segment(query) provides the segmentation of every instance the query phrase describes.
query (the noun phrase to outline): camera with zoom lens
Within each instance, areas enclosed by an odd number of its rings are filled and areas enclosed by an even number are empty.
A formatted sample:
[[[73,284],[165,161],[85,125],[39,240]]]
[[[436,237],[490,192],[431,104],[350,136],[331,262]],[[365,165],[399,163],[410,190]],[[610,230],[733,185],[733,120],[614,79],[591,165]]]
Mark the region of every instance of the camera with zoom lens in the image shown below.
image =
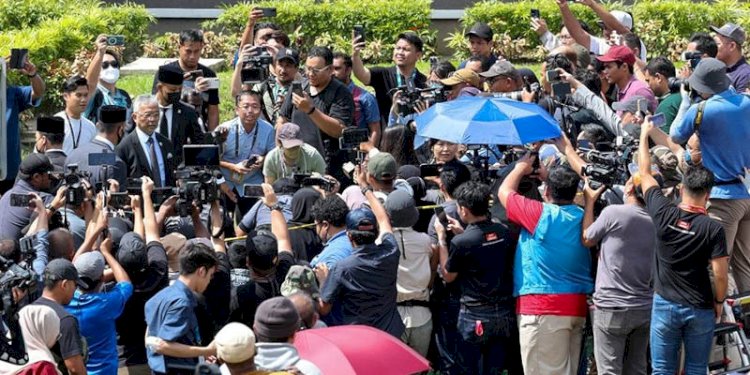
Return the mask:
[[[698,64],[701,60],[703,53],[704,52],[698,51],[686,51],[682,53],[682,60],[690,63],[690,65],[691,69],[695,69]]]
[[[8,312],[8,308],[15,306],[12,289],[16,288],[26,292],[34,292],[37,286],[37,275],[32,268],[32,262],[35,258],[34,243],[34,237],[24,237],[19,241],[20,249],[20,262],[16,263],[4,257],[0,256],[0,296],[2,300],[0,304],[0,311]]]
[[[672,77],[668,78],[668,86],[670,93],[680,93],[681,87],[683,84],[685,87],[686,91],[690,92],[690,87],[687,79],[683,79],[675,77]]]
[[[175,178],[182,182],[176,193],[178,196],[178,200],[176,204],[176,209],[181,217],[189,216],[192,208],[192,203],[195,201],[202,205],[207,204],[219,200],[220,196],[219,186],[217,182],[217,178],[220,158],[219,153],[219,146],[215,145],[187,145],[183,147],[183,156],[184,166],[182,169],[175,171]]]
[[[86,189],[82,182],[89,177],[89,173],[85,171],[80,171],[77,164],[69,164],[63,178],[63,185],[68,187],[66,194],[66,203],[74,207],[79,206],[86,200]]]
[[[258,55],[247,57],[242,61],[241,80],[243,84],[255,84],[264,82],[269,79],[269,66],[272,64],[273,60],[272,56],[267,51],[266,47],[260,47],[260,52]]]
[[[425,102],[428,107],[438,103],[447,101],[447,95],[448,89],[446,86],[440,85],[428,88],[417,88],[412,85],[407,85],[399,88],[400,96],[397,105],[398,114],[403,117],[415,113],[419,102]]]

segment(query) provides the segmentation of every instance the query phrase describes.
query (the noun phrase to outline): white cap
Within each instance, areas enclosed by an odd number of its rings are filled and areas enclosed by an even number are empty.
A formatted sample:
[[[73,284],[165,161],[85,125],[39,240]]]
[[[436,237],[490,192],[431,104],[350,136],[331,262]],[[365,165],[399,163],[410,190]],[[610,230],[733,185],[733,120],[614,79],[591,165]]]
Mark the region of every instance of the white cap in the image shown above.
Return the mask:
[[[244,324],[233,322],[224,326],[216,335],[214,339],[217,352],[217,357],[227,363],[232,364],[239,364],[252,358],[255,354],[255,336],[252,330]]]
[[[611,10],[611,15],[621,24],[625,27],[630,30],[632,30],[633,26],[633,19],[631,15],[626,12],[617,10],[613,10],[612,12]]]

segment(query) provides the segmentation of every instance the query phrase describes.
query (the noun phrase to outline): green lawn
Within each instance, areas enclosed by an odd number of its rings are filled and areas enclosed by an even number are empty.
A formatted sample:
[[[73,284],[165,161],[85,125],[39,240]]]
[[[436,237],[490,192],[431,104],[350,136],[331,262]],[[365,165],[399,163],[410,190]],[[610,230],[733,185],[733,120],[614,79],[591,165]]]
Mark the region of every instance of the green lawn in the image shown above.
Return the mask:
[[[124,76],[117,82],[117,87],[127,91],[134,99],[137,95],[150,93],[153,82],[153,75],[147,74],[140,74],[136,75],[130,75]],[[225,121],[234,117],[234,100],[230,94],[230,87],[229,83],[231,79],[232,70],[217,72],[221,82],[220,90],[220,121]],[[528,67],[538,74],[541,68],[540,63],[519,63],[517,67]],[[417,66],[420,71],[425,73],[429,71],[429,62],[425,61],[420,61]],[[455,60],[454,65],[459,65]],[[355,77],[355,83],[359,83]]]

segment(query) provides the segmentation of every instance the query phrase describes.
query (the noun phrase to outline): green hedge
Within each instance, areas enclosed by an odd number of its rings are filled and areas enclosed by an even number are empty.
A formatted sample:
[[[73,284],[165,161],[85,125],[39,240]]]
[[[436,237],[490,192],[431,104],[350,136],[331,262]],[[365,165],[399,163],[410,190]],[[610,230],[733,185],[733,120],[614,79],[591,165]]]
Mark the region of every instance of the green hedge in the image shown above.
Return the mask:
[[[38,24],[18,29],[0,32],[0,56],[9,56],[11,48],[29,48],[30,61],[36,64],[48,87],[42,110],[46,112],[61,108],[62,104],[60,91],[62,82],[73,73],[84,73],[94,47],[93,42],[98,34],[120,34],[125,36],[126,44],[124,55],[128,60],[140,54],[142,46],[147,36],[148,26],[155,20],[142,5],[127,4],[119,6],[102,6],[102,3],[90,1],[66,0],[53,2],[64,8],[64,4],[76,5],[74,9],[69,7],[67,13],[56,18],[50,13],[45,13],[46,8],[41,6],[41,14],[50,18]],[[25,79],[11,73],[11,82],[22,83]]]
[[[676,59],[687,44],[687,39],[695,31],[709,31],[708,25],[721,25],[727,22],[735,22],[750,30],[750,4],[731,0],[720,0],[713,2],[696,2],[685,0],[657,0],[655,1],[637,1],[631,5],[615,2],[604,4],[609,10],[617,9],[629,11],[634,15],[635,23],[634,32],[642,38],[646,46],[650,57],[662,55]],[[537,59],[546,52],[540,46],[539,38],[530,26],[530,9],[534,8],[539,9],[551,32],[555,33],[561,29],[562,22],[558,6],[553,1],[537,1],[525,0],[514,2],[504,2],[490,0],[477,3],[467,9],[461,23],[463,27],[444,40],[456,53],[456,58],[465,58],[468,53],[465,43],[464,32],[476,21],[487,22],[496,32],[495,41],[498,52],[511,59],[525,58],[530,59]],[[595,33],[599,32],[594,12],[586,6],[569,2],[570,8],[577,17],[587,23]]]
[[[356,24],[364,24],[368,45],[363,54],[364,58],[372,63],[390,61],[392,52],[393,38],[403,31],[412,30],[418,32],[425,42],[428,54],[434,50],[436,32],[430,29],[431,0],[414,0],[410,1],[390,0],[330,0],[324,1],[308,0],[288,1],[263,1],[242,3],[224,8],[225,12],[216,20],[207,22],[202,26],[227,34],[240,34],[245,26],[249,12],[254,7],[276,7],[278,16],[270,20],[278,24],[289,33],[290,38],[297,47],[304,51],[315,45],[324,45],[347,52],[351,52],[351,40],[352,26]]]

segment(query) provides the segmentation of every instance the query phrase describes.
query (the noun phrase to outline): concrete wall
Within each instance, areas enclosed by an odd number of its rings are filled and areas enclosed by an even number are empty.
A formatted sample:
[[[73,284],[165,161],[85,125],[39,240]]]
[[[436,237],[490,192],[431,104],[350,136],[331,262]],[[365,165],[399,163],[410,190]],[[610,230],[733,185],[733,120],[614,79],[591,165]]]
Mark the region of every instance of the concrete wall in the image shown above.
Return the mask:
[[[133,0],[131,2],[145,5],[159,21],[150,28],[150,33],[178,32],[183,29],[199,27],[201,23],[207,19],[214,18],[220,14],[219,6],[238,3],[238,0],[182,0],[178,2],[171,0]],[[432,27],[438,30],[438,53],[447,55],[452,52],[444,47],[443,39],[460,26],[457,21],[463,13],[463,9],[470,6],[479,0],[433,0]],[[124,0],[105,0],[109,3],[124,3]]]

